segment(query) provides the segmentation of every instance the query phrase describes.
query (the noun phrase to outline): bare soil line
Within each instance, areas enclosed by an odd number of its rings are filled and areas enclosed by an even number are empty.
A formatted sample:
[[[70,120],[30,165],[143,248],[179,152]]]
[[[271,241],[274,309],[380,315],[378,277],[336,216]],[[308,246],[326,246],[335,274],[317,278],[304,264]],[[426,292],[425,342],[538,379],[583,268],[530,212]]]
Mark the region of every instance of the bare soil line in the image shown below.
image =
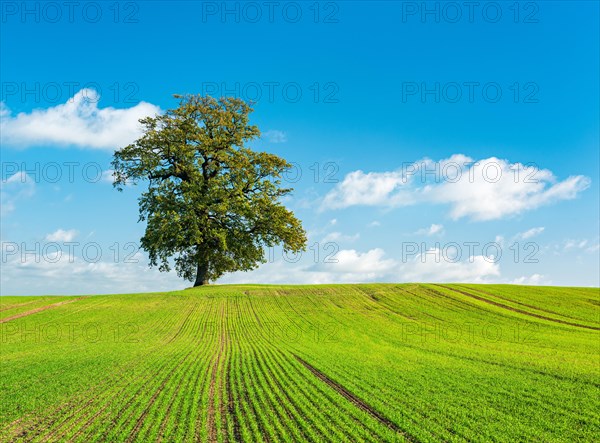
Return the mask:
[[[361,399],[349,391],[340,384],[336,382],[323,373],[295,354],[292,355],[315,376],[328,385],[356,406],[369,414],[376,419],[382,424],[392,430],[400,434],[410,442],[419,442],[416,438],[408,434],[396,424],[373,408]]]
[[[240,425],[236,416],[234,395],[233,395],[231,379],[232,379],[232,359],[231,356],[228,360],[227,368],[226,381],[226,388],[228,395],[228,415],[232,418],[233,422],[233,426],[234,436],[236,442],[242,441],[240,429]]]
[[[217,442],[218,440],[217,436],[218,432],[215,417],[215,395],[216,379],[223,351],[225,338],[224,335],[224,330],[222,329],[219,336],[219,349],[217,355],[214,360],[211,376],[209,391],[209,396],[207,416],[208,422],[208,442]],[[221,327],[224,328],[224,321],[223,308],[221,308],[220,316],[221,320]]]
[[[538,314],[516,308],[497,302],[457,289],[443,285],[435,285],[441,287],[454,292],[476,299],[480,301],[518,313],[553,322],[581,328],[589,329],[594,330],[600,330],[600,327],[589,326],[577,323],[569,322],[562,320],[548,317]]]
[[[50,309],[58,307],[67,304],[75,302],[82,299],[89,298],[85,296],[74,299],[64,301],[45,306],[41,307],[28,311],[17,314],[0,320],[0,324],[24,317],[44,311]]]
[[[20,307],[31,304],[36,302],[38,300],[34,300],[32,301],[27,302],[23,303],[20,303],[8,305],[4,305],[4,306],[0,307],[0,312]]]

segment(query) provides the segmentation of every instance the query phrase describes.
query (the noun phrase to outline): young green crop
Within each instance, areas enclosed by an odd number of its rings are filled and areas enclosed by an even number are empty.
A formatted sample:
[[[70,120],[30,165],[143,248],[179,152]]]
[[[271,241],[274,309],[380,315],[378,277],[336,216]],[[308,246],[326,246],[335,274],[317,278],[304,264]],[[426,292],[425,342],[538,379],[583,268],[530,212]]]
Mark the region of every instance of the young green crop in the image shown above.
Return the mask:
[[[274,286],[261,285],[211,286],[170,293],[113,295],[82,297],[0,297],[0,441],[156,441],[171,442],[204,441],[351,441],[355,442],[522,441],[593,441],[600,432],[600,343],[599,292],[597,288],[548,288],[499,285],[370,284],[366,285]]]

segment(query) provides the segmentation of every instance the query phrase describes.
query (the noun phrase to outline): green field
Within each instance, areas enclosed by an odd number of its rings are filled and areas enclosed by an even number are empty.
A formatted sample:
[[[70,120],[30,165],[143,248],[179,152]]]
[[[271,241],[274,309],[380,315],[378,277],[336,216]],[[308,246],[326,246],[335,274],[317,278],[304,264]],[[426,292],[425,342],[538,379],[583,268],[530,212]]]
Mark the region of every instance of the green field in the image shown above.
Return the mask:
[[[569,288],[496,285],[370,284],[362,285],[284,286],[211,286],[177,292],[79,297],[1,297],[0,302],[1,353],[0,386],[0,441],[163,442],[206,441],[232,442],[368,441],[593,442],[600,436],[600,297],[598,288]]]

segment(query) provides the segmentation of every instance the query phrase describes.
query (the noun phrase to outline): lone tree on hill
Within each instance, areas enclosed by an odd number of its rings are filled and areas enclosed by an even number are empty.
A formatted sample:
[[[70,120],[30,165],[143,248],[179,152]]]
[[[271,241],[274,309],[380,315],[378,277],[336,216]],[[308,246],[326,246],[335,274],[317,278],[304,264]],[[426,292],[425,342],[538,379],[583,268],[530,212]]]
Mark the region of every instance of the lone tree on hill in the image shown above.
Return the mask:
[[[194,282],[194,286],[204,285],[228,272],[252,270],[265,261],[264,247],[282,244],[285,251],[298,252],[306,248],[306,235],[300,221],[278,200],[293,190],[281,187],[281,176],[291,165],[280,157],[264,152],[255,152],[244,145],[260,136],[259,128],[249,124],[250,106],[241,99],[204,97],[198,95],[174,96],[180,101],[179,107],[168,111],[163,115],[141,119],[144,130],[143,135],[135,142],[115,152],[112,163],[114,170],[114,186],[121,192],[125,184],[137,184],[140,180],[148,181],[148,188],[139,199],[140,221],[147,221],[146,231],[141,240],[141,247],[149,253],[150,266],[159,266],[160,271],[169,271],[171,267],[169,259],[173,257],[178,276]]]

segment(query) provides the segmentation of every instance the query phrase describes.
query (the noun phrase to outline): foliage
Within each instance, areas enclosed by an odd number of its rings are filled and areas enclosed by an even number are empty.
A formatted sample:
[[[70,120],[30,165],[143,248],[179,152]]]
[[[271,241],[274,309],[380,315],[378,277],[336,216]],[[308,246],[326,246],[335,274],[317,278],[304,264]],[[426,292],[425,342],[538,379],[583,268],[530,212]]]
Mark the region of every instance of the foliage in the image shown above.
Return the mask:
[[[143,136],[130,145],[115,152],[113,162],[115,180],[114,184],[120,191],[126,183],[148,182],[148,188],[139,199],[140,221],[147,221],[147,227],[140,244],[149,254],[150,264],[165,272],[171,269],[169,259],[173,257],[178,275],[188,280],[196,279],[196,285],[215,279],[227,272],[251,270],[265,260],[264,248],[282,244],[285,251],[297,252],[305,248],[306,236],[299,220],[279,200],[292,189],[280,187],[282,174],[292,165],[274,154],[250,150],[246,144],[260,136],[259,128],[249,123],[250,106],[240,98],[216,98],[191,95],[180,97],[180,106],[164,114],[140,120],[144,128]]]

